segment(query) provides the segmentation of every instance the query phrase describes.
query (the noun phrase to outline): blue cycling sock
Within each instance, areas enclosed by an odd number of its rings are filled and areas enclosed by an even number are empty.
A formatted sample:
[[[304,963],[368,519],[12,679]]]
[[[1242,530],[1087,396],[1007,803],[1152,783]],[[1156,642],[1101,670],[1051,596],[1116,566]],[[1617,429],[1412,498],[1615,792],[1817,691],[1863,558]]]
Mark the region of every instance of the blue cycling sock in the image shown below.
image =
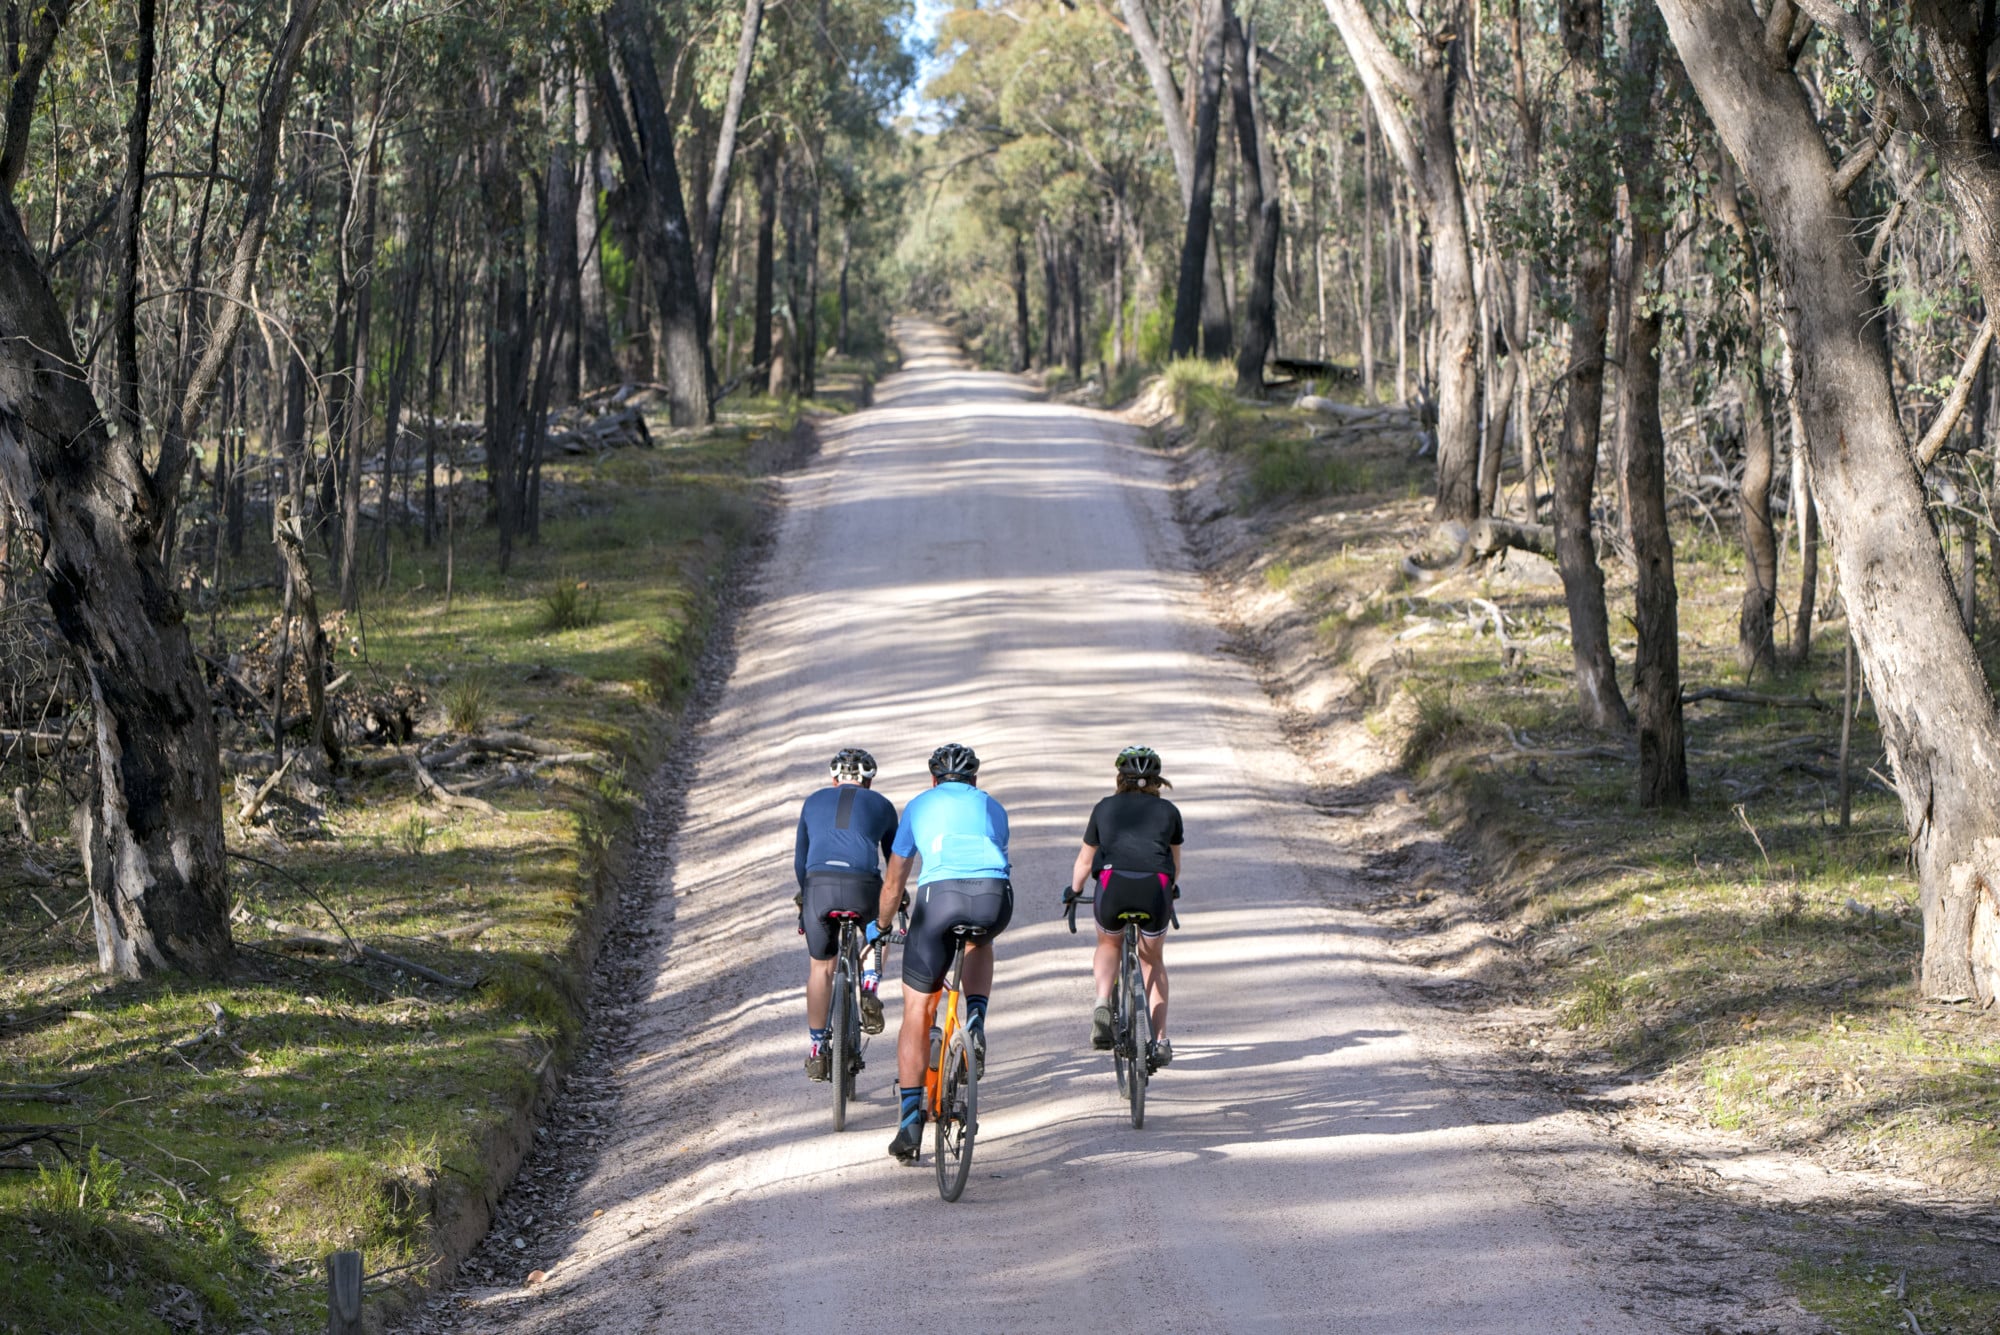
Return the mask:
[[[814,1044],[824,1044],[830,1039],[831,1027],[815,1028],[809,1026],[809,1037]]]
[[[900,1125],[905,1127],[921,1123],[924,1090],[922,1086],[899,1088],[901,1102]]]
[[[968,1026],[984,1026],[989,998],[985,995],[966,994]]]

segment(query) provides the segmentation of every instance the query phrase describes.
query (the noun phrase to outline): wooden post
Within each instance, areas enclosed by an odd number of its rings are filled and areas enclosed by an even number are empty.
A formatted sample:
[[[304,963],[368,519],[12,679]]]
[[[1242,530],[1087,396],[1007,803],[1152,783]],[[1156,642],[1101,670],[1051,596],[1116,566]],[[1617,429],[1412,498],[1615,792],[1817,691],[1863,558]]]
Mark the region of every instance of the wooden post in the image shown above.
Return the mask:
[[[328,1306],[328,1335],[362,1335],[362,1293],[363,1273],[362,1254],[356,1250],[332,1252],[327,1258],[329,1283]]]

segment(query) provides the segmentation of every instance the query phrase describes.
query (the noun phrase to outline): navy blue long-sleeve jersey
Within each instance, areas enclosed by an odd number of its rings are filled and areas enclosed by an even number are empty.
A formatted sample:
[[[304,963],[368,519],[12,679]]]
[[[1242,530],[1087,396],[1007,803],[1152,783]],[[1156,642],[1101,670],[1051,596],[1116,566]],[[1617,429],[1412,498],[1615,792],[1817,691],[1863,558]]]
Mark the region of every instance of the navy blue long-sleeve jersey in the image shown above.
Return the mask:
[[[866,875],[878,872],[899,828],[895,805],[881,794],[855,784],[820,787],[808,797],[802,807],[796,835],[795,875],[802,890],[810,872],[844,872]]]

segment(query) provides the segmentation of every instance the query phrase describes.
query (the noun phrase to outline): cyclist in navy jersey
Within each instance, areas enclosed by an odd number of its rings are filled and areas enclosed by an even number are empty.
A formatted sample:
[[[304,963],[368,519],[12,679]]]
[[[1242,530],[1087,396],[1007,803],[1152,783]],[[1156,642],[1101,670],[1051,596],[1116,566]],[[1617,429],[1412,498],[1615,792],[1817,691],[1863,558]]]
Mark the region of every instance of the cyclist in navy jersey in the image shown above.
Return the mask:
[[[1162,954],[1181,865],[1183,826],[1178,808],[1160,794],[1171,783],[1163,777],[1160,756],[1149,747],[1128,747],[1115,760],[1116,790],[1093,807],[1073,869],[1071,892],[1079,896],[1094,883],[1098,935],[1093,963],[1097,999],[1092,1020],[1092,1044],[1098,1050],[1113,1047],[1111,996],[1117,972],[1123,926],[1119,914],[1141,911],[1139,952],[1152,1016],[1152,1065],[1162,1068],[1170,1063],[1173,1051],[1166,1037],[1168,977]]]
[[[806,935],[809,960],[807,999],[810,1048],[804,1065],[810,1079],[830,1079],[827,1027],[839,926],[826,915],[837,912],[858,914],[871,922],[882,887],[880,859],[888,854],[900,824],[893,803],[870,788],[878,766],[867,751],[851,748],[840,751],[829,764],[829,783],[808,796],[801,810],[795,844],[795,873],[800,889],[800,930]],[[866,1033],[880,1033],[885,1025],[878,993],[880,950],[868,953],[861,983],[861,1026]]]

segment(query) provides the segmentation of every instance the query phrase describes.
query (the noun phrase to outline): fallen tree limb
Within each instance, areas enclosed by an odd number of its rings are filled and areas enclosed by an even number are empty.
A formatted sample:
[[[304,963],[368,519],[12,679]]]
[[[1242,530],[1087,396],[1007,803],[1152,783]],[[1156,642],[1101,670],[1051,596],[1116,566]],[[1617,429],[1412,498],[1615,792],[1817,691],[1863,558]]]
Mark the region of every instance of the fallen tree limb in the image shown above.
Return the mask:
[[[498,816],[502,813],[497,807],[480,799],[461,795],[447,788],[426,769],[415,750],[407,753],[408,763],[423,793],[442,806],[452,809],[470,810],[487,816]]]
[[[1684,690],[1681,698],[1683,705],[1710,700],[1719,702],[1778,708],[1802,708],[1824,713],[1833,707],[1815,695],[1799,696],[1782,696],[1724,687],[1708,687],[1690,691]]]
[[[1551,558],[1555,558],[1554,529],[1549,525],[1522,523],[1488,517],[1477,520],[1470,528],[1467,541],[1471,554],[1477,557],[1488,557],[1509,548],[1525,551]]]
[[[255,824],[265,803],[278,786],[301,752],[295,749],[276,770],[262,782],[248,800],[241,807],[238,814],[239,821],[246,826]]]
[[[477,981],[467,982],[379,948],[284,923],[273,919],[265,919],[265,927],[282,935],[273,941],[262,943],[266,949],[289,953],[330,954],[351,963],[364,957],[431,981],[460,990],[474,990],[478,985]]]

